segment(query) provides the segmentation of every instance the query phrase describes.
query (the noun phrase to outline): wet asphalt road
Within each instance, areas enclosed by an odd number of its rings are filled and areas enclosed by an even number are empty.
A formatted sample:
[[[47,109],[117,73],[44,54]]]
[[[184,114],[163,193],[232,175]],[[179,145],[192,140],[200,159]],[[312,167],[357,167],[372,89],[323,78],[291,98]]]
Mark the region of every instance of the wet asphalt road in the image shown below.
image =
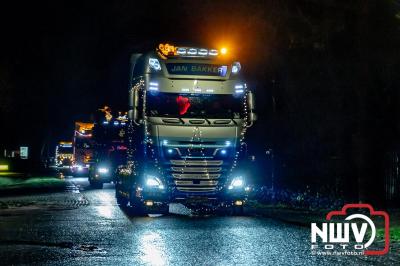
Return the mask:
[[[351,257],[316,256],[310,255],[309,242],[310,235],[309,228],[289,224],[262,217],[229,217],[225,216],[189,217],[173,215],[155,218],[145,217],[131,217],[125,213],[115,204],[113,185],[106,185],[104,190],[90,190],[86,179],[81,178],[72,180],[80,191],[20,197],[8,200],[13,203],[20,201],[19,207],[0,213],[0,264],[53,265],[344,265],[356,265],[373,263],[363,259]]]

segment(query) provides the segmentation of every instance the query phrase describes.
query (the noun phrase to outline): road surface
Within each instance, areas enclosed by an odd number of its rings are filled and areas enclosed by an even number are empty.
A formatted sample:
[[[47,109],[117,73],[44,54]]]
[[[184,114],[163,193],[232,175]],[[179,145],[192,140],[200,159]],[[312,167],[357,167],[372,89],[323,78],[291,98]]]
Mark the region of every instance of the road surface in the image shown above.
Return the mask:
[[[91,190],[85,178],[70,179],[74,185],[67,192],[5,198],[0,198],[3,203],[7,203],[11,208],[0,210],[0,264],[53,265],[344,265],[376,264],[376,258],[363,258],[332,256],[313,256],[310,252],[310,229],[262,217],[230,217],[224,216],[192,217],[171,215],[157,218],[143,217],[132,217],[125,213],[115,204],[113,185],[106,185],[103,190]],[[386,258],[383,262],[387,264],[399,265],[397,261]]]

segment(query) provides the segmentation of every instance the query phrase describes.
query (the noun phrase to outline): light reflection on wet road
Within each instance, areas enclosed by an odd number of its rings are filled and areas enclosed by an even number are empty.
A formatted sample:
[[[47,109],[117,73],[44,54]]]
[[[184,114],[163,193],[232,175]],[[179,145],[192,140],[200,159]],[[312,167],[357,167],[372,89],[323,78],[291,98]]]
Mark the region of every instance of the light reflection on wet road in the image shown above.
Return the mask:
[[[258,217],[194,217],[166,216],[157,218],[141,217],[130,217],[116,206],[113,185],[106,185],[104,190],[89,190],[86,178],[80,178],[73,181],[81,189],[81,194],[66,192],[73,197],[85,197],[89,204],[72,209],[54,210],[27,210],[24,214],[0,216],[0,257],[5,264],[76,265],[225,265],[325,265],[339,264],[360,265],[363,261],[342,257],[319,257],[310,255],[309,242],[309,228],[291,225],[270,219]],[[48,196],[48,202],[58,195],[52,194]]]

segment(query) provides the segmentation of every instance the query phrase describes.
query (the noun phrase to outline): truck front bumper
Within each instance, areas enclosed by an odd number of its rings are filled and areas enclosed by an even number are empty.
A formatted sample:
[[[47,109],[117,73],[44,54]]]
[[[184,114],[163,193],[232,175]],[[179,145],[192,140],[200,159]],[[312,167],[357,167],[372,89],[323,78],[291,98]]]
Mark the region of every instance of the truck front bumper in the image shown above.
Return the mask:
[[[166,206],[170,203],[180,203],[192,209],[204,208],[215,209],[220,207],[241,206],[245,204],[247,198],[247,194],[244,189],[236,190],[222,190],[211,193],[185,193],[171,189],[153,189],[149,190],[143,189],[136,189],[135,197],[134,201],[144,207],[150,209],[164,208]]]

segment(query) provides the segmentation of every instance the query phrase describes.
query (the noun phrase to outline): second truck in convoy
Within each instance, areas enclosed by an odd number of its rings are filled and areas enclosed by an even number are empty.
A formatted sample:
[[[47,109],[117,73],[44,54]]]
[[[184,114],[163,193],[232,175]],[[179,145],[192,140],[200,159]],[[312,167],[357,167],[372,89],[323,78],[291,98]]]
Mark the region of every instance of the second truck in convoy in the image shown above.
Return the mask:
[[[119,167],[116,182],[116,193],[117,201],[121,206],[129,205],[136,211],[147,213],[160,213],[167,212],[169,203],[181,203],[190,208],[214,208],[230,206],[241,210],[246,200],[246,177],[240,167],[241,160],[244,156],[244,138],[247,130],[257,118],[254,112],[254,97],[241,76],[241,64],[233,60],[226,54],[226,50],[207,49],[191,47],[177,47],[161,43],[155,50],[145,54],[133,54],[131,58],[131,80],[129,94],[130,109],[127,130],[127,165]]]

